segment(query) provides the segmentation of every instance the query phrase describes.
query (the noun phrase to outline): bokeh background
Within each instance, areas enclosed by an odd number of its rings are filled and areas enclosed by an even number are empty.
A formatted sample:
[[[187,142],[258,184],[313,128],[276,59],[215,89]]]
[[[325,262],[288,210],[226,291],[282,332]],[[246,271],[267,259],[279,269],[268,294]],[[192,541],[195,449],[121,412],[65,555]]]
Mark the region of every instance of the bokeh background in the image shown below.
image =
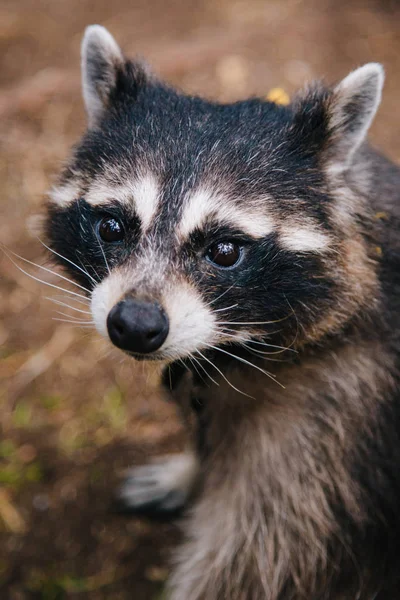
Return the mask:
[[[57,292],[32,280],[2,254],[0,266],[0,599],[7,600],[76,598],[81,599],[149,600],[162,597],[163,584],[168,574],[167,556],[179,537],[177,525],[116,516],[112,510],[113,491],[127,466],[147,461],[154,454],[178,450],[184,439],[173,407],[166,403],[157,388],[157,374],[124,359],[93,332],[61,321],[46,297]],[[316,0],[0,0],[0,242],[13,251],[38,264],[48,264],[42,247],[33,232],[34,215],[40,212],[45,193],[73,143],[86,126],[80,92],[79,53],[82,33],[87,24],[100,23],[108,27],[128,54],[145,56],[159,75],[189,92],[228,101],[255,95],[265,96],[276,87],[290,95],[308,80],[323,76],[329,81],[338,80],[354,67],[371,60],[383,62],[387,75],[383,103],[372,130],[372,141],[394,160],[400,160],[400,3],[387,1]],[[22,268],[52,284],[61,283],[55,276],[17,260]]]

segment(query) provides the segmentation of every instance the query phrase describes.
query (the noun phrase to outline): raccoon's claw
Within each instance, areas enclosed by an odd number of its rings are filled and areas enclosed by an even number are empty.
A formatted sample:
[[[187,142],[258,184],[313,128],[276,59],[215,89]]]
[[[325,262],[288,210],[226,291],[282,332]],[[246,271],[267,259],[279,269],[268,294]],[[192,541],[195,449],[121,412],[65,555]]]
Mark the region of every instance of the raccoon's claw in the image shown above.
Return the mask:
[[[141,514],[153,517],[172,517],[180,514],[184,508],[190,493],[196,469],[196,459],[187,453],[175,456],[162,458],[148,465],[132,468],[117,494],[116,501],[116,508],[119,512]]]

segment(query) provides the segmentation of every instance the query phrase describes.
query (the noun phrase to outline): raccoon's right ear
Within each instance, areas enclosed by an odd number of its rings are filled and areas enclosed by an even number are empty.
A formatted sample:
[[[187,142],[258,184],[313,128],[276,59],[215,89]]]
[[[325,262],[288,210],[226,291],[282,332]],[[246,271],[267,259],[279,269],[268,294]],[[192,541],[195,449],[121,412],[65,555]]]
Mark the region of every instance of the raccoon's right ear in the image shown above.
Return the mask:
[[[331,140],[329,146],[330,155],[329,159],[331,172],[340,172],[348,168],[356,151],[364,141],[380,104],[384,79],[384,70],[381,64],[375,63],[369,63],[352,72],[339,83],[334,89],[330,99],[328,112],[329,116],[329,127]]]
[[[121,50],[111,34],[103,27],[97,24],[87,27],[82,41],[81,52],[82,81],[83,95],[86,110],[88,117],[89,128],[96,126],[110,101],[110,97],[117,85],[118,75],[124,70],[125,60]]]

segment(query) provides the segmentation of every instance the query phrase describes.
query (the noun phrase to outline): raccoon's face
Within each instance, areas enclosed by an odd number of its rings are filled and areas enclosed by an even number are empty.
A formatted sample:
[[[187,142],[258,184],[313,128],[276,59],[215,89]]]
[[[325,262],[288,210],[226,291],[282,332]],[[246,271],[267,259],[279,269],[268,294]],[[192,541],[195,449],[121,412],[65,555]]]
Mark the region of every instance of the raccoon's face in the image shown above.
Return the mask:
[[[95,25],[87,30],[83,44],[83,92],[90,125],[50,198],[47,231],[50,247],[66,259],[61,261],[78,282],[90,290],[93,319],[99,332],[120,348],[138,358],[174,360],[213,349],[240,346],[263,351],[257,343],[268,341],[278,353],[281,347],[299,346],[340,329],[363,304],[374,281],[363,238],[355,225],[359,206],[345,182],[345,174],[351,169],[355,152],[362,142],[379,103],[383,78],[382,67],[372,64],[355,71],[333,90],[315,88],[286,108],[256,99],[224,106],[178,93],[149,75],[141,65],[127,61],[109,32]]]

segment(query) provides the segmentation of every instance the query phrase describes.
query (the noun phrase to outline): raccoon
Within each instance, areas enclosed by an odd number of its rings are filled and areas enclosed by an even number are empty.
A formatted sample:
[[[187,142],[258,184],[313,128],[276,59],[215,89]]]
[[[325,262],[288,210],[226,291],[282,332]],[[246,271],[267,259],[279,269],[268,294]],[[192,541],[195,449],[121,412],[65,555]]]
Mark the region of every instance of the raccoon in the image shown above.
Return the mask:
[[[109,31],[98,25],[87,28],[82,45],[83,94],[89,125],[49,197],[45,227],[48,243],[77,283],[89,289],[92,316],[99,333],[136,360],[159,361],[164,367],[164,379],[188,427],[191,444],[186,453],[133,469],[119,491],[120,501],[128,510],[168,515],[184,509],[184,542],[175,555],[167,593],[170,600],[390,600],[400,597],[400,305],[400,169],[366,144],[366,135],[380,103],[384,74],[382,66],[373,62],[357,69],[332,88],[317,82],[298,94],[287,107],[255,98],[226,105],[184,94],[159,81],[143,63],[127,60]]]

